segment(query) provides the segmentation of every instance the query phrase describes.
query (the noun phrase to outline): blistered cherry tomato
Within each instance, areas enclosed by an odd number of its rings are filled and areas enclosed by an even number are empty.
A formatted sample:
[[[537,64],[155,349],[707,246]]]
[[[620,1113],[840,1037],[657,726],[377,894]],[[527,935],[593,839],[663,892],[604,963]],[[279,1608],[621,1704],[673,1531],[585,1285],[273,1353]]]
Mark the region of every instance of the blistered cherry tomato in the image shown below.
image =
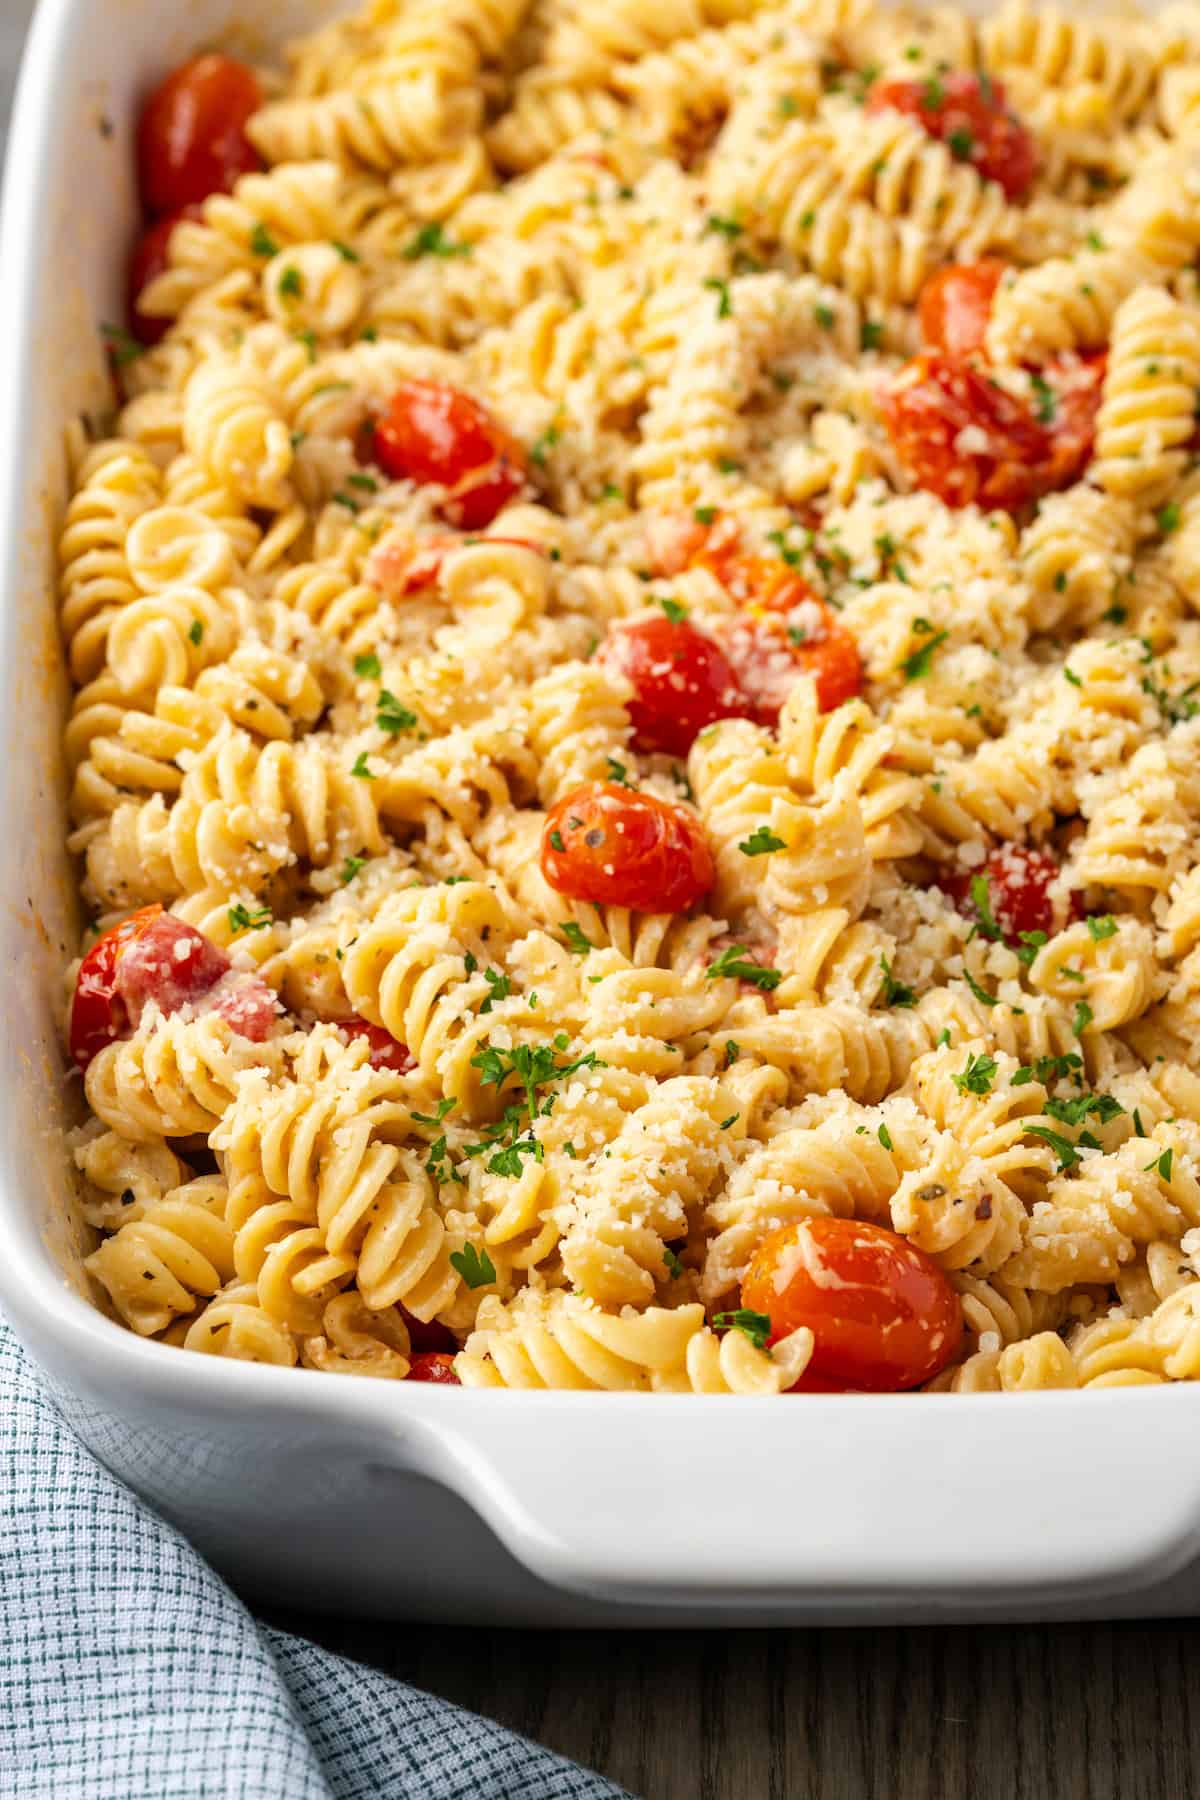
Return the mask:
[[[421,1321],[401,1303],[396,1304],[408,1332],[413,1353],[448,1353],[452,1356],[457,1352],[457,1343],[452,1331],[439,1321]]]
[[[372,1068],[405,1074],[415,1067],[415,1061],[406,1045],[397,1040],[383,1027],[361,1019],[338,1021],[339,1029],[352,1039],[365,1039],[369,1046],[368,1062]]]
[[[1023,402],[1003,390],[972,365],[931,350],[909,362],[880,397],[881,414],[900,461],[917,485],[935,493],[949,506],[960,507],[974,503],[985,509],[1017,509],[1053,486],[1050,464],[1052,445],[1047,429],[1036,421]]]
[[[1096,424],[1107,365],[1107,353],[1103,351],[1089,355],[1057,358],[1040,373],[1043,385],[1039,390],[1039,397],[1050,441],[1049,459],[1045,477],[1047,490],[1068,485],[1080,476],[1093,455]]]
[[[868,98],[868,111],[895,110],[914,117],[929,136],[945,142],[956,159],[972,164],[983,178],[996,181],[1010,200],[1022,199],[1031,185],[1036,167],[1036,147],[1030,133],[1007,107],[1003,85],[985,76],[960,71],[933,75],[924,79],[892,78],[876,82]]]
[[[613,627],[596,655],[596,663],[628,679],[634,690],[629,709],[637,748],[685,757],[699,731],[716,720],[745,710],[737,681],[729,661],[714,639],[685,619],[672,619],[664,614]]]
[[[799,675],[810,675],[815,683],[819,710],[828,712],[862,692],[864,676],[856,639],[822,603],[814,600],[808,605],[817,611],[815,624],[798,625],[781,616],[751,611],[723,623],[720,640],[743,692],[745,713],[764,725],[774,725]]]
[[[444,1385],[461,1385],[453,1367],[454,1355],[447,1353],[418,1353],[411,1358],[407,1380]]]
[[[774,1232],[759,1246],[742,1283],[742,1306],[770,1317],[772,1342],[806,1325],[814,1333],[815,1347],[806,1375],[816,1380],[874,1391],[894,1391],[919,1385],[936,1375],[955,1355],[963,1333],[960,1301],[941,1269],[910,1241],[883,1227],[858,1220],[813,1215]]]
[[[986,259],[976,263],[948,266],[926,280],[919,297],[918,312],[923,344],[959,358],[983,351],[994,294],[1007,265],[996,259]]]
[[[168,1015],[208,994],[231,968],[229,958],[208,937],[171,913],[161,913],[148,921],[132,941],[120,947],[114,967],[115,988],[124,1004],[131,1024],[136,1027],[146,1005],[153,1003]]]
[[[137,153],[141,197],[148,212],[166,214],[203,200],[211,194],[231,191],[238,177],[263,166],[244,133],[249,116],[261,105],[261,92],[256,75],[247,66],[222,54],[210,53],[193,58],[170,73],[150,95],[143,108],[137,130]]]
[[[85,1069],[98,1052],[129,1029],[128,1012],[116,986],[116,967],[122,952],[163,913],[162,906],[154,904],[133,913],[99,938],[83,958],[77,978],[69,1022],[69,1045],[71,1056],[79,1068]]]
[[[373,457],[392,478],[444,486],[449,491],[438,509],[442,517],[462,530],[482,530],[523,487],[529,474],[524,450],[497,420],[472,396],[445,383],[412,379],[402,384],[393,394],[388,410],[376,423],[373,441]]]
[[[953,900],[960,911],[975,922],[986,924],[975,896],[982,898],[974,884],[986,880],[991,917],[1007,943],[1015,947],[1021,943],[1021,933],[1052,932],[1055,917],[1049,891],[1060,874],[1059,864],[1047,852],[1017,844],[1006,844],[992,851],[980,869],[968,872],[952,871],[939,876],[937,885]]]
[[[149,346],[160,341],[172,322],[168,319],[147,314],[138,309],[138,299],[144,288],[167,268],[169,242],[176,225],[186,219],[196,219],[202,215],[199,206],[188,206],[171,213],[160,219],[145,232],[136,245],[130,261],[128,285],[128,311],[133,334],[140,343]]]
[[[593,783],[575,790],[558,803],[547,816],[542,835],[540,866],[549,885],[566,897],[648,912],[683,912],[710,889],[716,873],[700,820],[680,807],[613,783]]]
[[[281,1013],[281,1006],[273,990],[256,974],[238,970],[227,975],[205,1000],[205,1008],[224,1020],[236,1034],[256,1042],[265,1042]]]

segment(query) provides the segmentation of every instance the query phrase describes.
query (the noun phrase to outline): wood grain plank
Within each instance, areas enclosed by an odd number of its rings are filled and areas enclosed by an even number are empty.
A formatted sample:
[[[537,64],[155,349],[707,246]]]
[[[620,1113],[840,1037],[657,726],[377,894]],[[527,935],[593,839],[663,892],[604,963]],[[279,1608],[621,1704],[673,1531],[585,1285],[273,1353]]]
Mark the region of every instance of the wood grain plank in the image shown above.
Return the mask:
[[[408,1628],[277,1615],[274,1621],[487,1715],[611,1776],[645,1800],[1166,1800],[1200,1795],[1200,1704],[1194,1675],[1200,1632],[1192,1623],[849,1631],[546,1633]]]

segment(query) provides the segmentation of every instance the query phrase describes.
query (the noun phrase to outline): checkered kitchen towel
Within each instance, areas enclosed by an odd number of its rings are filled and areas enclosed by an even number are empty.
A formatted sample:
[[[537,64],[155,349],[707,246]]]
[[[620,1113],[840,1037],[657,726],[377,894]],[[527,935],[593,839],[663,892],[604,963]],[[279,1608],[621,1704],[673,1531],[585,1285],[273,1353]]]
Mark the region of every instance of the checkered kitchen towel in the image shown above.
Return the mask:
[[[8,1327],[0,1319],[0,1797],[9,1800],[427,1800],[620,1800],[616,1786],[482,1719],[257,1622],[182,1537],[97,1464],[63,1423]]]

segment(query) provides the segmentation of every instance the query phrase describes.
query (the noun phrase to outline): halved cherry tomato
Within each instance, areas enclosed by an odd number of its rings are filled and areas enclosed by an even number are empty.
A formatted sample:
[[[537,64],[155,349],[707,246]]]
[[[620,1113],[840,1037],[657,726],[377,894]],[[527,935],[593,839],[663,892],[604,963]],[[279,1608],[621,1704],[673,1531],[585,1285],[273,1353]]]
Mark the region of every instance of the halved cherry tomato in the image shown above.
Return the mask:
[[[985,259],[977,263],[949,266],[932,275],[922,287],[918,303],[918,314],[923,344],[958,358],[983,351],[995,291],[1007,267],[999,259]]]
[[[627,679],[635,690],[629,708],[637,748],[685,757],[699,731],[720,718],[746,710],[733,668],[715,640],[685,619],[673,619],[663,614],[614,626],[594,658],[598,664]]]
[[[451,1353],[419,1353],[411,1358],[409,1371],[406,1380],[443,1385],[461,1385],[453,1367],[454,1357]]]
[[[868,112],[892,109],[914,117],[929,136],[945,142],[957,160],[972,164],[983,177],[997,182],[1011,201],[1022,198],[1032,183],[1037,161],[1035,142],[1026,128],[1007,107],[1004,86],[984,75],[958,71],[917,79],[896,77],[875,82],[868,100]]]
[[[408,380],[395,391],[386,413],[376,422],[372,452],[377,463],[394,479],[408,478],[420,484],[439,484],[449,491],[438,512],[450,523],[468,531],[483,529],[526,484],[529,466],[523,449],[505,428],[472,396],[444,382]]]
[[[795,624],[787,617],[753,609],[722,624],[721,641],[744,696],[744,712],[762,724],[774,725],[798,677],[806,674],[814,678],[819,709],[827,713],[862,691],[864,676],[857,641],[824,604],[814,599],[806,603],[806,624]]]
[[[567,897],[648,912],[684,912],[711,888],[716,873],[701,823],[692,813],[652,796],[612,783],[593,783],[574,790],[552,809],[543,826],[540,867],[550,886]]]
[[[367,560],[364,578],[373,586],[390,598],[400,598],[434,585],[439,579],[447,556],[464,545],[466,541],[463,537],[440,537],[420,542],[401,528],[387,533],[374,548]],[[541,552],[544,548],[532,540],[497,535],[481,540],[491,544],[507,544]]]
[[[69,1047],[72,1058],[80,1069],[85,1069],[97,1053],[129,1029],[128,1012],[116,986],[116,966],[122,952],[164,912],[158,903],[132,913],[100,937],[83,958],[77,978],[69,1022]]]
[[[230,959],[208,937],[173,914],[161,912],[156,918],[150,919],[136,937],[119,949],[114,966],[115,989],[124,1003],[131,1025],[136,1027],[146,1005],[153,1003],[168,1015],[208,994],[230,969]]]
[[[742,1306],[770,1317],[772,1342],[806,1325],[814,1333],[815,1347],[805,1377],[872,1391],[895,1391],[927,1382],[951,1361],[959,1346],[963,1330],[960,1301],[943,1272],[924,1252],[895,1232],[863,1221],[818,1215],[803,1219],[774,1232],[759,1246],[741,1286]]]
[[[255,973],[238,970],[224,977],[206,1001],[206,1009],[223,1019],[239,1035],[255,1042],[265,1041],[281,1014],[282,1009],[275,992]]]
[[[980,923],[980,912],[972,893],[973,882],[986,880],[991,914],[1006,942],[1015,947],[1021,942],[1021,933],[1051,932],[1054,924],[1054,912],[1049,890],[1060,874],[1059,864],[1045,851],[1016,844],[1005,844],[992,851],[980,869],[968,872],[956,871],[940,874],[936,883],[966,917]]]
[[[439,1321],[421,1321],[402,1304],[397,1302],[397,1308],[408,1331],[413,1352],[418,1354],[429,1353],[448,1353],[452,1356],[457,1352],[457,1343],[452,1331]]]
[[[880,397],[881,414],[898,456],[913,480],[954,508],[974,503],[981,507],[1016,510],[1054,485],[1051,469],[1052,440],[1025,405],[970,364],[930,350],[907,364]]]
[[[169,242],[176,225],[186,219],[198,219],[202,209],[193,205],[184,207],[161,218],[144,233],[135,247],[129,264],[128,295],[128,311],[133,334],[140,343],[148,346],[158,343],[169,328],[171,320],[143,313],[138,306],[138,299],[144,288],[167,268]]]
[[[372,1068],[406,1074],[417,1065],[406,1045],[397,1040],[383,1027],[361,1019],[338,1020],[338,1028],[352,1039],[359,1038],[365,1039],[369,1046],[368,1062]]]
[[[263,166],[244,133],[249,116],[262,104],[258,77],[245,65],[224,55],[210,53],[193,58],[168,74],[145,102],[137,127],[137,153],[141,197],[147,210],[157,214],[173,212],[217,192],[230,192],[239,176]]]

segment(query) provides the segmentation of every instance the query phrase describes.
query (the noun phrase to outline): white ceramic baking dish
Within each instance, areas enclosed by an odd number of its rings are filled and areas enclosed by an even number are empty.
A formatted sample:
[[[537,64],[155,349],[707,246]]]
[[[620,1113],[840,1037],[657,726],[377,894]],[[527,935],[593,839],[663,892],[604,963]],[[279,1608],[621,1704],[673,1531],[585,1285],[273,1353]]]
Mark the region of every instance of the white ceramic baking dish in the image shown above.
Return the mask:
[[[77,939],[71,874],[62,845],[64,783],[58,741],[66,696],[55,621],[53,536],[64,498],[63,425],[107,396],[96,323],[120,316],[123,256],[135,220],[129,125],[146,84],[201,41],[247,42],[250,26],[272,38],[329,16],[328,0],[194,0],[173,9],[150,0],[43,0],[28,47],[9,153],[0,262],[0,513],[5,754],[0,762],[0,929],[7,1025],[0,1048],[0,1303],[41,1365],[76,1431],[111,1468],[187,1530],[215,1564],[246,1587],[283,1601],[429,1617],[554,1624],[838,1621],[1184,1613],[1200,1608],[1200,1389],[1185,1388],[1070,1395],[773,1400],[469,1392],[359,1380],[205,1359],[136,1339],[89,1304],[70,1215],[62,1127],[68,1087],[51,1017],[63,960]]]

